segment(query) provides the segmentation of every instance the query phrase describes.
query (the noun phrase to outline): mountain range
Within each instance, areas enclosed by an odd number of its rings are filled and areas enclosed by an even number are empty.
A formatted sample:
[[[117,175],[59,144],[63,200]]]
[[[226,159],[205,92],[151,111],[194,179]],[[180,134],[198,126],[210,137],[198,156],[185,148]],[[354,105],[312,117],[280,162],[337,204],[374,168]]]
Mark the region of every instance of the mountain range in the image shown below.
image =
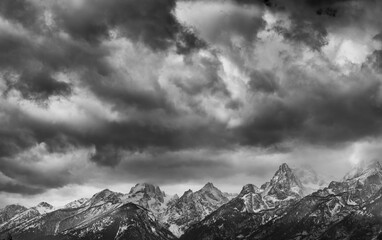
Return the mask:
[[[137,184],[127,193],[119,193],[106,189],[95,194],[90,198],[82,198],[69,203],[62,207],[54,207],[44,201],[30,208],[15,204],[0,209],[0,239],[10,233],[15,240],[78,240],[96,239],[163,240],[178,239],[182,240],[243,239],[299,239],[382,239],[382,168],[378,160],[356,167],[340,181],[327,182],[325,178],[317,174],[311,169],[292,169],[285,163],[279,166],[273,177],[267,182],[260,186],[249,183],[243,186],[239,194],[223,193],[210,182],[197,191],[187,190],[181,197],[168,195],[157,186],[146,182]]]

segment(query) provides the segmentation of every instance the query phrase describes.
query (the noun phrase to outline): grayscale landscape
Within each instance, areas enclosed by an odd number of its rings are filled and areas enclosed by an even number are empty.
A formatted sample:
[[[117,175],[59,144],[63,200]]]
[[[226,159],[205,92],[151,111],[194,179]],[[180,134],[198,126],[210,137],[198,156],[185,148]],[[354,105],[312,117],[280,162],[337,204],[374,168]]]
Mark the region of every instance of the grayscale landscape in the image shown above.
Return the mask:
[[[0,240],[311,240],[382,240],[382,1],[375,0],[45,0],[0,0]]]

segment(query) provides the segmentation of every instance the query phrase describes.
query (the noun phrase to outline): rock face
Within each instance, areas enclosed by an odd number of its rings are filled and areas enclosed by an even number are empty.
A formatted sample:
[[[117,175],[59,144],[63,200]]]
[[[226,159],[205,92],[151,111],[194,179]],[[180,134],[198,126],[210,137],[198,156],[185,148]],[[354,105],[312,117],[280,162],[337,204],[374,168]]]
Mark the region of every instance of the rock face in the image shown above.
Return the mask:
[[[146,183],[140,183],[132,187],[129,193],[123,196],[122,199],[125,202],[131,202],[144,207],[152,211],[157,219],[159,219],[167,207],[168,203],[171,201],[172,197],[165,194],[159,187],[152,184]]]
[[[89,201],[89,199],[87,198],[80,198],[80,199],[73,201],[65,205],[64,208],[77,208],[82,207],[88,203]]]
[[[43,202],[34,207],[28,209],[21,207],[9,206],[4,209],[4,223],[0,225],[0,233],[3,234],[10,232],[18,239],[103,239],[112,236],[116,239],[175,239],[174,235],[157,220],[163,215],[169,204],[178,200],[178,196],[168,196],[157,186],[146,183],[140,183],[133,187],[128,194],[117,193],[106,189],[93,195],[90,199],[83,198],[69,203],[60,209],[56,209],[48,203]]]
[[[286,163],[283,163],[279,168],[269,183],[264,184],[261,189],[265,189],[263,195],[269,196],[273,196],[280,200],[285,199],[288,197],[295,197],[302,196],[304,189],[301,182],[295,175]]]
[[[179,236],[187,229],[193,224],[199,221],[222,205],[229,201],[228,197],[218,189],[211,183],[207,183],[203,188],[195,192],[189,190],[184,193],[180,198],[172,202],[169,205],[161,220],[175,235]]]
[[[13,213],[16,213],[11,218],[1,224],[0,225],[0,229],[11,229],[18,225],[35,218],[55,210],[53,206],[45,202],[42,202],[35,206],[28,209],[24,207],[18,206],[19,209],[21,210]]]
[[[323,235],[322,233],[321,239],[325,240],[334,239],[357,239],[361,240],[372,239],[382,239],[382,224],[381,226],[382,218],[381,210],[382,208],[382,190],[380,190],[372,197],[361,207],[344,218],[335,225],[332,225]]]
[[[22,240],[45,239],[61,239],[65,240],[86,239],[153,239],[166,240],[175,238],[173,234],[163,227],[159,225],[154,216],[150,211],[133,203],[122,201],[123,194],[110,191],[106,189],[94,195],[82,206],[75,208],[65,208],[42,214],[37,214],[37,208],[31,208],[16,216],[10,221],[0,227],[0,234],[11,232],[14,238]],[[29,211],[36,214],[27,218],[22,219],[23,214]],[[49,208],[48,204],[42,203],[35,207],[44,208]]]
[[[15,204],[11,204],[13,205],[9,205],[2,209],[0,209],[0,224],[1,224],[8,221],[16,215],[23,212],[27,210],[27,208],[23,206]]]
[[[39,214],[42,215],[52,211],[56,209],[51,205],[50,204],[45,202],[42,202],[40,203],[36,206],[31,209],[37,210]]]
[[[118,193],[106,189],[93,195],[90,199],[79,199],[58,210],[45,201],[30,209],[17,205],[10,205],[0,210],[0,239],[10,232],[15,239],[80,240],[100,239],[165,240],[175,239],[188,240],[210,240],[214,239],[225,240],[237,239],[258,240],[283,240],[364,239],[382,239],[382,168],[378,161],[356,167],[340,181],[333,181],[325,188],[322,181],[312,170],[293,170],[286,164],[282,164],[271,179],[260,187],[253,184],[244,185],[238,196],[223,193],[211,183],[207,183],[203,188],[195,192],[188,190],[181,197],[167,195],[156,185],[145,183],[136,184],[127,194]],[[319,189],[311,193],[313,186]]]
[[[264,184],[259,188],[252,184],[248,184],[243,187],[239,195],[212,213],[203,220],[190,228],[180,239],[184,240],[199,239],[235,239],[249,233],[254,229],[282,213],[283,210],[290,204],[299,200],[303,195],[303,187],[301,183],[287,164],[282,164],[276,172],[270,181]]]
[[[306,195],[306,188],[300,178],[309,184],[316,182],[311,173],[307,176],[290,169],[286,164],[281,165],[270,181],[264,184],[259,188],[252,184],[245,185],[239,195],[212,213],[203,220],[191,227],[180,239],[184,240],[199,239],[249,239],[265,239],[269,240],[290,239],[371,239],[379,237],[382,230],[381,224],[382,190],[382,169],[379,163],[374,162],[352,171],[342,182],[331,182],[327,187]],[[353,235],[355,238],[346,238]],[[361,238],[363,233],[366,237]]]
[[[379,237],[380,227],[380,211],[373,211],[381,206],[381,192],[382,183],[381,179],[382,169],[379,163],[373,163],[364,167],[354,170],[344,178],[343,182],[331,182],[328,187],[305,197],[297,203],[288,207],[281,217],[275,218],[266,224],[261,226],[248,235],[243,239],[332,239],[373,239],[373,237]]]

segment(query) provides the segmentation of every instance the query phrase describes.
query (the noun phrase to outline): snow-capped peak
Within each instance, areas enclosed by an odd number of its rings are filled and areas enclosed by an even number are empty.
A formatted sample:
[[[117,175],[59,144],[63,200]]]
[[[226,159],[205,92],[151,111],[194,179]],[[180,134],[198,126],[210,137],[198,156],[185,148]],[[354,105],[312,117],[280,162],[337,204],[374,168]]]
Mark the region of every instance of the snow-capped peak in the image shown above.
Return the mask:
[[[21,205],[17,204],[10,204],[12,205],[8,205],[1,209],[0,208],[0,212],[4,212],[11,211],[11,212],[16,211],[25,211],[27,208]]]
[[[94,205],[100,203],[107,202],[116,203],[121,201],[120,197],[121,198],[123,194],[115,192],[112,191],[108,189],[105,189],[93,195],[91,199],[90,200],[90,205]]]
[[[122,202],[131,202],[144,207],[152,211],[155,216],[159,218],[161,214],[165,211],[169,202],[174,200],[172,196],[166,195],[164,191],[162,191],[158,186],[148,183],[139,183],[131,188],[130,192],[122,197]]]
[[[198,198],[200,198],[207,201],[213,202],[228,201],[228,199],[223,192],[222,192],[211,183],[209,181],[204,187],[194,193],[194,195]]]
[[[80,199],[73,201],[65,205],[64,208],[78,208],[83,206],[90,200],[87,198],[80,198]]]
[[[276,172],[269,183],[264,184],[262,187],[264,190],[263,195],[276,195],[278,199],[282,199],[286,198],[291,195],[295,195],[302,196],[304,188],[300,181],[294,174],[290,167],[285,163],[283,163]]]
[[[159,200],[161,202],[163,202],[166,195],[159,187],[152,184],[146,183],[139,183],[132,187],[129,193],[129,195],[133,197],[136,195],[141,193],[142,194],[146,195],[151,198],[155,198]]]
[[[49,208],[53,208],[53,206],[46,202],[41,202],[36,206],[38,207]]]
[[[198,194],[207,193],[205,192],[211,193],[215,195],[222,195],[222,192],[211,183],[209,181],[208,183],[204,185],[201,189],[194,193]]]
[[[207,182],[201,190],[209,190],[216,189],[216,187],[212,184],[214,183],[208,182],[208,184]]]
[[[18,204],[11,204],[13,205],[8,205],[6,206],[2,209],[0,209],[0,224],[7,221],[16,215],[21,213],[27,210],[27,208]]]
[[[36,206],[32,208],[36,210],[42,215],[53,211],[56,209],[53,206],[48,203],[44,202],[41,202]]]

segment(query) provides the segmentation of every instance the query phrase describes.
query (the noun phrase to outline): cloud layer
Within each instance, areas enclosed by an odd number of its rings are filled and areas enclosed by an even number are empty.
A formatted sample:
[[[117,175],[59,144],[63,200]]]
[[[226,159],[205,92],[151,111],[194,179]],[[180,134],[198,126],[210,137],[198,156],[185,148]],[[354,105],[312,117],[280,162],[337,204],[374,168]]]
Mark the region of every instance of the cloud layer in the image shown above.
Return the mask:
[[[364,142],[378,142],[382,131],[381,51],[382,45],[380,16],[382,7],[378,1],[341,0],[337,1],[233,1],[115,0],[105,1],[75,0],[65,1],[5,0],[0,3],[0,120],[0,191],[5,197],[12,194],[33,195],[74,185],[101,184],[103,178],[111,185],[123,182],[149,181],[169,185],[181,182],[197,182],[207,179],[224,183],[224,178],[233,179],[239,186],[251,180],[258,181],[269,176],[276,165],[283,161],[301,164],[297,159],[305,149],[317,149],[323,156],[339,156],[331,154],[333,150],[351,155],[352,146]],[[306,156],[306,162],[316,166],[317,159]],[[334,160],[329,157],[322,164]]]

